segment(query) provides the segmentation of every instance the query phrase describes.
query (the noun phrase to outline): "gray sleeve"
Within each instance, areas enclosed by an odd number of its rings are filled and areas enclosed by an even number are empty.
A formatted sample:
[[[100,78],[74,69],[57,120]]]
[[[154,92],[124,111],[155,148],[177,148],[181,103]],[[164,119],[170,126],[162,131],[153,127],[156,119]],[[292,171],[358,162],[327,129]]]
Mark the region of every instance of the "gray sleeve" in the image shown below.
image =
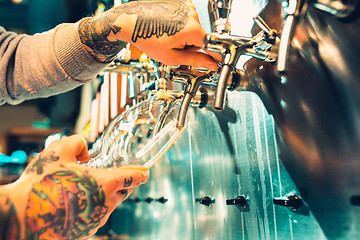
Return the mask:
[[[84,48],[81,42],[74,24],[63,24],[47,32],[30,36],[24,34],[18,35],[14,33],[6,31],[0,27],[0,105],[5,103],[16,104],[28,99],[46,97],[71,90],[95,78],[98,72],[105,68],[108,64],[101,63],[90,56]]]

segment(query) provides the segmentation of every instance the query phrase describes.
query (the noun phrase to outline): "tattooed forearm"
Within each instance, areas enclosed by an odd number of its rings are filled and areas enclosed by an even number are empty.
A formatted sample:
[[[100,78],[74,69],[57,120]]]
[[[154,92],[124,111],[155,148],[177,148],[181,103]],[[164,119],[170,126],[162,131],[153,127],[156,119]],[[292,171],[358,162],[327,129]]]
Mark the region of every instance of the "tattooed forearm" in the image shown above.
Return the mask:
[[[158,0],[145,0],[143,1],[135,1],[124,4],[110,10],[96,17],[83,20],[79,25],[79,33],[81,41],[85,45],[87,50],[94,58],[104,62],[111,62],[122,48],[127,44],[119,40],[111,41],[108,37],[112,37],[121,31],[119,17],[124,14],[131,15],[135,15],[137,18],[131,40],[135,43],[139,38],[146,39],[156,35],[157,39],[165,34],[169,36],[174,35],[187,25],[189,8],[182,1],[174,0],[170,1]]]
[[[26,211],[26,233],[27,239],[81,239],[89,236],[91,230],[99,226],[101,220],[106,214],[108,209],[105,205],[105,196],[102,188],[98,186],[94,178],[78,170],[72,170],[60,171],[45,177],[41,182],[34,185],[30,194]]]
[[[155,35],[158,38],[166,34],[170,36],[175,34],[185,27],[187,23],[188,19],[188,13],[189,9],[183,2],[174,0],[170,2],[171,1],[153,0],[149,0],[145,1],[136,1],[128,3],[124,8],[125,13],[130,15],[135,14],[137,15],[137,19],[134,31],[132,37],[132,41],[136,42],[139,37],[144,39],[149,38]]]
[[[54,156],[55,152],[53,151],[46,153],[41,152],[37,158],[38,159],[34,159],[34,163],[26,168],[26,173],[36,172],[38,175],[42,174],[44,169],[43,169],[46,165],[46,163],[54,162],[59,160],[59,158],[58,156]]]
[[[20,227],[15,208],[10,198],[4,194],[0,194],[0,239],[8,239],[15,240],[20,239]]]
[[[118,16],[113,13],[109,11],[106,15],[100,17],[90,18],[83,20],[79,25],[78,29],[81,41],[88,48],[86,48],[90,55],[91,55],[96,59],[103,62],[107,63],[112,61],[120,50],[126,46],[126,42],[118,40],[114,41],[110,41],[108,38],[111,33],[116,34],[122,29],[114,24]]]

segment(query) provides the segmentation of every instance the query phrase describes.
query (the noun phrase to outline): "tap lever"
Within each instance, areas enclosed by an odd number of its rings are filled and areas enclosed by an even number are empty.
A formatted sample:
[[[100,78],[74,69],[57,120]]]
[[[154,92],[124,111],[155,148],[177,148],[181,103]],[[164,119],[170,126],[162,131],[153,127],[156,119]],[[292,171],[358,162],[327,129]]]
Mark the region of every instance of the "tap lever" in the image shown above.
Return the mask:
[[[199,77],[207,76],[209,73],[208,69],[207,71],[200,69],[194,69],[188,66],[179,66],[178,68],[174,68],[170,70],[170,77],[169,77],[171,81],[183,83],[185,86],[185,92],[192,84],[192,79]]]
[[[276,30],[275,29],[271,29],[263,19],[258,15],[256,15],[253,19],[255,23],[259,26],[264,33],[263,40],[264,40],[272,44],[275,44],[275,39],[276,41],[277,35],[278,35]]]
[[[258,15],[256,15],[253,19],[256,24],[267,34],[270,34],[272,30],[270,28],[262,18]]]
[[[209,11],[211,15],[212,13],[212,17],[214,20],[213,27],[213,31],[221,34],[224,33],[230,33],[231,29],[231,25],[229,21],[228,20],[231,9],[232,0],[209,0]]]
[[[221,19],[228,19],[230,11],[232,0],[209,0],[210,6],[209,4],[210,9],[210,13],[212,13],[215,20]]]

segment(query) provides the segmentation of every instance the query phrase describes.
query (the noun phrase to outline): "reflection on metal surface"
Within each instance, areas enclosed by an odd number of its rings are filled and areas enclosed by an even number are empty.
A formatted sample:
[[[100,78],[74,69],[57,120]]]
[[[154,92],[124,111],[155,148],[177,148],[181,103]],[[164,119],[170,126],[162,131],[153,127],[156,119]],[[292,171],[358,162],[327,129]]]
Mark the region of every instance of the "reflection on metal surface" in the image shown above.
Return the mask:
[[[278,59],[277,66],[277,72],[281,74],[285,74],[289,69],[289,58],[291,54],[291,43],[293,40],[293,36],[299,20],[305,16],[310,5],[315,7],[321,10],[331,14],[336,17],[341,18],[345,18],[350,16],[354,14],[358,14],[356,7],[358,7],[358,0],[316,0],[312,1],[306,0],[290,0],[286,1],[282,1],[282,5],[284,9],[285,15],[283,27],[281,33],[281,39],[279,49]]]
[[[274,204],[276,205],[288,207],[294,211],[295,211],[303,205],[301,198],[295,195],[293,195],[283,198],[275,198],[273,201]]]
[[[215,203],[215,198],[208,196],[204,196],[206,197],[198,198],[197,197],[196,202],[206,206],[210,206],[210,205]]]
[[[323,233],[311,212],[304,214],[273,204],[273,198],[283,198],[290,192],[297,196],[301,196],[278,157],[278,151],[276,143],[276,133],[273,119],[266,111],[258,97],[251,93],[241,93],[235,92],[229,94],[228,115],[204,109],[190,108],[188,116],[190,124],[188,128],[160,162],[151,169],[151,177],[148,183],[135,190],[130,199],[139,199],[139,202],[131,201],[120,204],[113,217],[113,231],[118,234],[126,232],[130,239],[236,239],[292,239],[325,239]],[[146,198],[159,199],[161,196],[169,200],[163,204],[157,201],[145,202]],[[246,196],[247,206],[232,206],[228,204],[242,204],[242,199],[236,196]],[[114,225],[120,218],[123,224]]]
[[[265,104],[273,115],[281,133],[279,144],[281,159],[302,195],[304,200],[318,222],[328,239],[356,239],[360,237],[359,222],[360,210],[350,202],[359,194],[360,184],[360,166],[359,162],[360,130],[359,119],[360,91],[359,78],[360,74],[359,63],[360,41],[359,16],[346,19],[341,19],[309,6],[296,27],[292,41],[292,50],[289,55],[290,60],[285,78],[280,78],[274,74],[275,66],[252,59],[247,62],[245,68],[245,74],[250,82],[257,86],[260,80],[265,88],[254,88],[255,92],[259,93]],[[274,18],[274,11],[264,11],[261,15],[266,20]]]

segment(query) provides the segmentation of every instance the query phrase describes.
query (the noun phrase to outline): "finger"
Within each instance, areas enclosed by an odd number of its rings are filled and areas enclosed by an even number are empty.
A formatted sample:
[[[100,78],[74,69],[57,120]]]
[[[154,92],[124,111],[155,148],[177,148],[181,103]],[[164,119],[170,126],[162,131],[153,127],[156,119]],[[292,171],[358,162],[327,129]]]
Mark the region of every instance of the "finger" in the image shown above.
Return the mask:
[[[179,61],[183,62],[183,65],[187,65],[192,66],[196,68],[204,68],[216,71],[217,67],[217,63],[207,54],[200,52],[191,51],[185,50],[173,50],[173,57]]]
[[[203,51],[207,54],[214,60],[220,62],[222,61],[222,55],[220,53],[216,52],[214,52],[207,50],[200,49],[199,47],[193,46],[185,46],[183,50],[193,51],[197,52],[200,51],[198,50]]]
[[[220,62],[222,61],[222,56],[221,54],[217,52],[214,52],[206,50],[204,51],[208,54],[214,59]]]
[[[119,204],[124,201],[132,194],[133,190],[133,188],[129,188],[131,189],[125,189],[121,190],[116,193],[117,194],[117,198],[118,204]]]
[[[201,26],[200,24],[194,24],[194,29],[188,31],[190,32],[188,33],[190,37],[187,38],[186,45],[190,45],[200,47],[198,48],[203,48],[204,42],[204,38],[207,33]]]
[[[87,161],[89,158],[87,146],[86,141],[81,135],[73,135],[63,140],[67,142],[64,145],[65,148],[69,147],[70,150],[69,153],[73,157],[75,157],[76,161],[81,161],[79,162]]]
[[[142,166],[138,166],[133,165],[119,168],[99,169],[90,168],[92,175],[96,177],[106,191],[115,192],[115,193],[122,190],[131,189],[147,182],[149,178],[149,170]]]
[[[89,158],[86,142],[84,138],[80,135],[74,135],[70,136],[54,142],[47,148],[49,149],[58,148],[59,154],[62,158],[66,160],[70,159],[72,161],[81,161],[79,162],[87,161]]]
[[[207,50],[204,47],[204,43],[203,43],[205,35],[207,34],[205,30],[202,29],[202,31],[194,31],[193,36],[195,37],[190,38],[190,41],[186,42],[186,44],[184,48],[187,50],[201,49],[213,58],[217,60],[217,61],[221,61],[222,60],[222,56],[220,53]],[[179,49],[181,49],[180,47]],[[212,70],[214,70],[213,68]]]
[[[85,138],[83,136],[79,135],[73,135],[79,137],[80,137],[84,143],[83,149],[81,151],[77,156],[77,158],[76,156],[77,161],[81,162],[85,162],[89,160],[89,155],[87,146],[87,142]]]

